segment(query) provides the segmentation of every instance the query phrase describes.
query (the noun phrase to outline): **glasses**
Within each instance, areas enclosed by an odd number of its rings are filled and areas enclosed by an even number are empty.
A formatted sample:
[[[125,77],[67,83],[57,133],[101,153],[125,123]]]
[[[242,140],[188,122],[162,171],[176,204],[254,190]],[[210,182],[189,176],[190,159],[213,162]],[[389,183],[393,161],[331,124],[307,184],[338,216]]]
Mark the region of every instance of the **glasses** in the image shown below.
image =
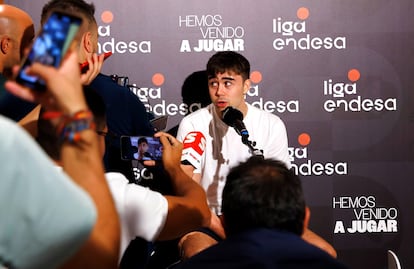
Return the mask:
[[[108,132],[102,131],[96,131],[97,134],[101,136],[106,137],[108,134]]]

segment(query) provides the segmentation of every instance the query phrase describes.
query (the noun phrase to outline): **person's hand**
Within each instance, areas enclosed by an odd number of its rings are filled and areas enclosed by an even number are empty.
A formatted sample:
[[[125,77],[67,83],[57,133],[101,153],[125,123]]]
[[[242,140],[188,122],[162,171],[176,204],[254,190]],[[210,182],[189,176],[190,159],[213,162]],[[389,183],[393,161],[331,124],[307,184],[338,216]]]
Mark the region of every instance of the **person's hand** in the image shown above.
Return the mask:
[[[183,147],[181,142],[171,135],[167,133],[163,132],[158,132],[153,136],[159,138],[163,146],[162,154],[162,158],[163,164],[166,170],[171,173],[177,169],[181,169],[180,166],[182,150]],[[151,160],[149,161],[143,161],[144,165],[150,166],[154,166],[156,164],[155,161]]]
[[[84,98],[82,89],[78,59],[76,51],[70,50],[58,69],[50,66],[46,66],[35,62],[27,71],[29,74],[38,76],[44,80],[47,86],[47,90],[45,92],[41,92],[30,89],[19,84],[14,81],[8,81],[4,84],[6,89],[13,94],[27,101],[39,103],[47,109],[54,110],[58,109],[63,113],[68,114],[72,114],[79,111],[87,109],[86,102]],[[13,71],[16,75],[19,67],[15,67]]]
[[[94,54],[88,57],[87,59],[88,65],[88,69],[85,73],[81,74],[81,83],[84,85],[89,85],[96,77],[100,72],[103,65],[104,59],[104,54],[99,55],[99,57],[95,52]]]

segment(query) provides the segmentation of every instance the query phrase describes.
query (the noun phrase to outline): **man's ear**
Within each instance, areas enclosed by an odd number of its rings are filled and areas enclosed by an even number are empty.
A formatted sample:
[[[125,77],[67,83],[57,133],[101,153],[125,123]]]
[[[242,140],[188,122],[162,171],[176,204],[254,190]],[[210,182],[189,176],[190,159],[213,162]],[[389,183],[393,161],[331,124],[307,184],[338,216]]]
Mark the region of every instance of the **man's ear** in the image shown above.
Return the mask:
[[[309,207],[306,206],[305,209],[305,214],[303,224],[303,230],[305,231],[308,227],[310,219],[311,212],[310,211]]]
[[[0,49],[3,54],[7,54],[10,49],[11,44],[10,43],[10,38],[6,35],[4,36],[0,39]]]
[[[91,39],[92,39],[92,37],[91,32],[87,31],[89,32],[85,32],[82,38],[82,44],[81,44],[86,52],[92,54],[94,51],[94,45]]]
[[[244,82],[243,89],[243,94],[247,94],[248,90],[249,91],[251,83],[250,79],[246,79]]]

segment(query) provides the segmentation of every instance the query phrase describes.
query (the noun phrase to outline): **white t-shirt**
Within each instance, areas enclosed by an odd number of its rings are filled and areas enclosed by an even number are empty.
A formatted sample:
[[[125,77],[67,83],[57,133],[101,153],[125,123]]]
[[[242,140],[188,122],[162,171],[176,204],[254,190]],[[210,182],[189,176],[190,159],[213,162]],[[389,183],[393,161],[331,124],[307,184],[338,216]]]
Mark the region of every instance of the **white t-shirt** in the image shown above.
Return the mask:
[[[114,172],[106,173],[106,178],[117,209],[121,224],[121,237],[120,258],[121,260],[123,254],[131,240],[140,237],[148,241],[154,241],[164,227],[168,212],[168,201],[163,195],[148,188],[134,184],[130,184],[123,174]]]
[[[221,197],[223,188],[225,184],[225,180],[230,168],[246,160],[252,155],[248,146],[242,143],[241,138],[234,129],[225,124],[216,114],[214,104],[210,105],[194,112],[183,118],[179,126],[177,137],[178,140],[183,141],[186,135],[192,131],[197,131],[202,133],[206,139],[206,146],[205,151],[201,158],[201,165],[195,169],[194,173],[201,173],[201,184],[206,192],[210,208],[217,214],[221,213]],[[283,161],[290,169],[291,165],[288,152],[288,140],[285,125],[279,117],[273,114],[266,112],[248,104],[248,111],[243,121],[249,133],[249,140],[256,142],[255,148],[263,150],[263,154],[265,158],[272,158]]]

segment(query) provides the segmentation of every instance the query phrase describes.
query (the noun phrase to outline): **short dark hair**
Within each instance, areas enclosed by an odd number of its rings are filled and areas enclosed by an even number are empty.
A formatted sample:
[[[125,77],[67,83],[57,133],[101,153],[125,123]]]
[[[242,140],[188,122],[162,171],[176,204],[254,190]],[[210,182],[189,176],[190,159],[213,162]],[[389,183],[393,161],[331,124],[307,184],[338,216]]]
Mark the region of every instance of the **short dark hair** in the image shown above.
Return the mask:
[[[49,15],[54,11],[60,11],[67,12],[80,15],[82,18],[87,20],[89,24],[97,24],[94,16],[95,12],[95,7],[93,3],[88,3],[82,0],[51,0],[45,4],[42,9],[41,18],[41,23],[43,24]]]
[[[205,70],[199,70],[201,71],[196,71],[189,75],[185,80],[182,86],[182,99],[189,109],[191,105],[195,103],[200,103],[200,107],[205,107],[211,103],[209,92],[207,74]]]
[[[141,143],[145,143],[148,144],[148,140],[144,137],[140,137],[142,138],[139,138],[137,144],[140,145]]]
[[[300,179],[292,170],[287,169],[286,165],[279,161],[271,159],[265,159],[258,157],[252,157],[246,161],[231,169],[227,177],[222,197],[222,212],[224,216],[226,233],[230,235],[254,228],[262,228],[277,229],[292,232],[299,235],[303,234],[303,228],[305,213],[305,202]]]
[[[243,80],[247,80],[250,76],[250,64],[248,60],[242,55],[236,52],[232,51],[221,51],[213,55],[209,60],[206,67],[208,80],[209,79],[217,76],[217,74],[221,74],[227,71],[232,71],[237,74],[242,76]]]

